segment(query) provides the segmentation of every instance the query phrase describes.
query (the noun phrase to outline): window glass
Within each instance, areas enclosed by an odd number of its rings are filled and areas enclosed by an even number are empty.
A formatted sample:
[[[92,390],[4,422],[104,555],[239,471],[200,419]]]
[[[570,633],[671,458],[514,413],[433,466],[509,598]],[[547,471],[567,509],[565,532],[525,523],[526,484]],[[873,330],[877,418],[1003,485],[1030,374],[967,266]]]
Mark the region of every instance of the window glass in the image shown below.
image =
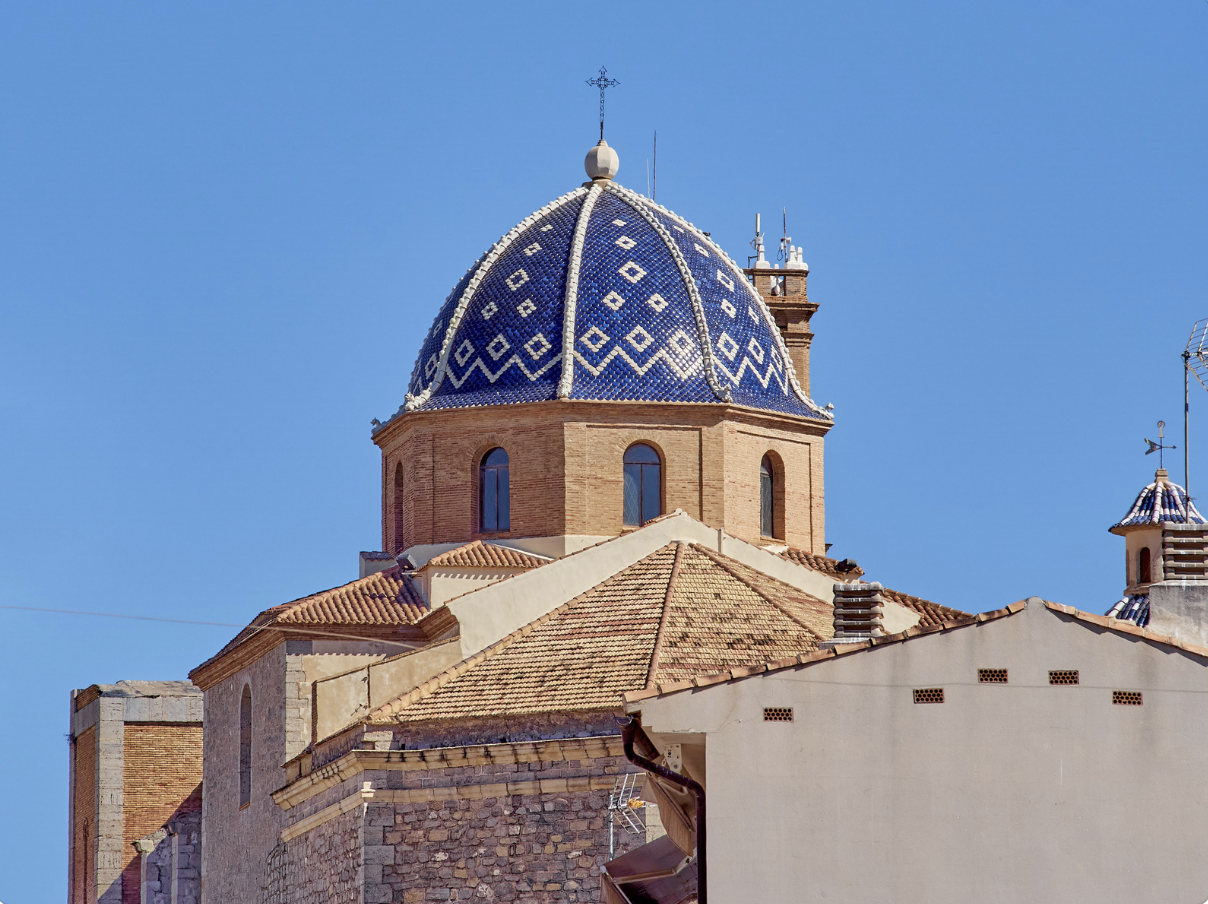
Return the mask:
[[[774,474],[770,458],[765,455],[761,462],[760,469],[760,523],[761,535],[769,538],[775,536],[774,488]]]
[[[485,455],[480,466],[480,530],[488,532],[510,530],[509,457],[503,448],[494,448]]]
[[[661,481],[661,460],[655,450],[646,444],[636,444],[626,450],[623,460],[624,482],[624,526],[637,527],[662,514]]]

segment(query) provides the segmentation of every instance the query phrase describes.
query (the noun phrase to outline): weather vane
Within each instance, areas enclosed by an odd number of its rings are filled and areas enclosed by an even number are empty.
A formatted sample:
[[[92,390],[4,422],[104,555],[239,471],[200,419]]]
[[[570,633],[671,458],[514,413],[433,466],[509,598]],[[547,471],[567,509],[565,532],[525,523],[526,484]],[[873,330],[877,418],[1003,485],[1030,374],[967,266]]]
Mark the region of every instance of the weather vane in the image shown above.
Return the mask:
[[[614,87],[620,84],[618,80],[608,78],[606,68],[602,66],[597,77],[585,81],[589,86],[598,87],[600,94],[600,139],[603,140],[605,95],[605,90],[610,87]]]
[[[1164,444],[1164,429],[1165,425],[1164,421],[1157,421],[1159,437],[1159,441],[1155,442],[1147,438],[1143,441],[1149,446],[1145,453],[1146,455],[1151,454],[1156,451],[1159,453],[1159,467],[1164,469],[1163,456],[1163,450],[1168,449],[1175,449],[1178,447],[1173,445],[1168,446]]]

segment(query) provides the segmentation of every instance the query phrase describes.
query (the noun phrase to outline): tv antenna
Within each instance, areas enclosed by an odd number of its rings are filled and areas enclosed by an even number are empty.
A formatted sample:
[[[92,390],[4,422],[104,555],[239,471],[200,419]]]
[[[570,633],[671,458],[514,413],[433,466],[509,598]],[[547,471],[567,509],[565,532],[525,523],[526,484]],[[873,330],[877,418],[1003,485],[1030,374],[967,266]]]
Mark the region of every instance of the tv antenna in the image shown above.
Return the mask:
[[[764,239],[764,234],[761,228],[761,216],[757,212],[756,219],[756,223],[755,238],[749,243],[756,254],[748,255],[748,268],[752,267],[752,261],[758,262],[763,261],[763,266],[767,266],[764,256],[765,252]]]
[[[782,236],[778,253],[778,260],[782,260],[787,264],[790,259],[790,255],[792,238],[787,235],[787,217],[786,208],[782,208]]]
[[[644,821],[638,818],[638,811],[647,805],[638,795],[645,773],[627,773],[617,776],[613,790],[609,797],[608,809],[609,813],[609,860],[613,859],[615,852],[614,829],[619,823],[631,834],[640,834],[645,832]]]
[[[1177,449],[1177,446],[1164,444],[1164,432],[1165,422],[1160,420],[1157,422],[1159,441],[1155,442],[1147,438],[1143,441],[1148,445],[1145,455],[1151,454],[1156,451],[1159,453],[1159,467],[1164,469],[1163,456],[1164,449]]]
[[[1208,319],[1201,319],[1194,324],[1186,347],[1183,353],[1185,394],[1184,407],[1184,488],[1190,501],[1189,472],[1189,375],[1194,372],[1201,386],[1208,390]]]

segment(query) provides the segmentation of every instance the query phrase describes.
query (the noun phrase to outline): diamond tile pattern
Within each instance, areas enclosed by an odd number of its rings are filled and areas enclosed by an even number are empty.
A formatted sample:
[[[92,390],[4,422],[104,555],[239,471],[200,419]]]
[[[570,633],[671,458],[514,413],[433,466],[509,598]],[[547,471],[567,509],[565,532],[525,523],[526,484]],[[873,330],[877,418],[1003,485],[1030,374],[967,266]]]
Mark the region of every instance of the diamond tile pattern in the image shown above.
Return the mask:
[[[528,713],[618,709],[621,692],[646,687],[649,679],[659,683],[782,658],[817,649],[818,640],[832,636],[832,607],[801,591],[700,546],[671,543],[547,615],[371,714],[367,720],[377,723],[426,721]]]
[[[734,403],[822,420],[830,416],[798,393],[763,301],[720,248],[692,225],[643,198],[611,184],[599,194],[588,219],[581,257],[571,260],[574,232],[587,193],[572,193],[532,220],[486,269],[475,289],[471,281],[490,252],[462,280],[443,306],[423,345],[409,385],[407,407],[424,409],[504,404],[554,399],[567,361],[573,362],[568,397],[582,399],[718,403],[727,389]],[[702,331],[687,282],[665,238],[647,221],[655,217],[673,241],[699,295],[705,326]],[[564,302],[568,269],[578,266],[578,290],[570,312]],[[566,326],[573,326],[573,349],[562,349]],[[446,337],[457,309],[465,307],[454,331]],[[626,337],[646,334],[653,341],[625,342]],[[440,354],[446,343],[450,353],[441,369]],[[550,347],[534,360],[532,350],[546,347]],[[474,288],[467,304],[461,304],[468,288]]]

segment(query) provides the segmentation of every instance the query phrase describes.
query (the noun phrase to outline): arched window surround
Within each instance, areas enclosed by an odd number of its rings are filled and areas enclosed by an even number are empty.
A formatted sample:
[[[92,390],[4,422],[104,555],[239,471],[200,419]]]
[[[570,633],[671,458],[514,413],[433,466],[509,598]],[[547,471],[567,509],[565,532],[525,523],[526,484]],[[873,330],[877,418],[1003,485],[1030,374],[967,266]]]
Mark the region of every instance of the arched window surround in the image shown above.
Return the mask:
[[[622,464],[623,476],[623,523],[625,528],[637,528],[664,513],[664,489],[663,482],[664,458],[658,448],[648,441],[639,441],[632,444],[624,451]]]
[[[241,693],[239,716],[239,760],[238,764],[239,786],[239,809],[249,806],[251,801],[253,713],[252,704],[252,694],[250,685],[245,684]]]
[[[510,456],[502,446],[493,446],[485,451],[478,459],[477,474],[478,498],[477,530],[482,533],[502,533],[510,530]]]
[[[767,450],[759,462],[759,479],[757,497],[759,501],[759,517],[758,530],[761,538],[783,541],[786,536],[785,509],[785,491],[784,466],[781,457],[774,450]]]
[[[1142,584],[1147,584],[1152,582],[1152,564],[1151,551],[1148,546],[1143,546],[1138,550],[1137,567],[1137,583]]]

